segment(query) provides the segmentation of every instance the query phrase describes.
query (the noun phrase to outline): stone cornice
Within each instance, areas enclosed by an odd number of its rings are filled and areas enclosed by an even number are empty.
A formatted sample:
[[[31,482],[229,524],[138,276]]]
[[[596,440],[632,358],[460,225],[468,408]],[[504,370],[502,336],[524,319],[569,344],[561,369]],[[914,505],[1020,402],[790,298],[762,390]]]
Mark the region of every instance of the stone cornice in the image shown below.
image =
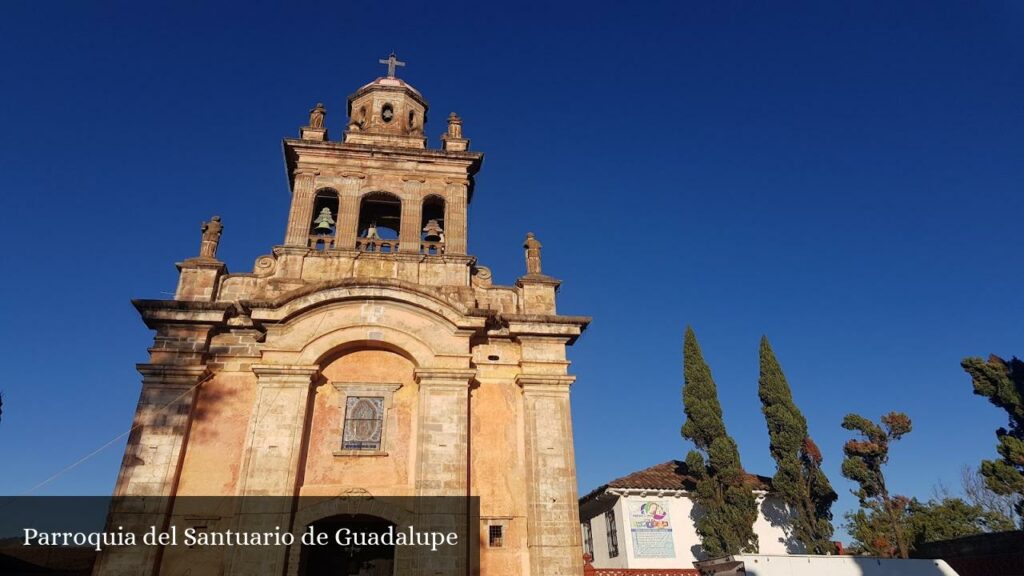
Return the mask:
[[[395,157],[402,160],[429,160],[467,165],[471,174],[475,173],[479,168],[484,156],[483,152],[469,151],[455,151],[427,148],[411,148],[349,143],[334,141],[313,141],[288,138],[284,138],[283,143],[286,150],[292,149],[296,150],[332,152],[337,153],[346,153],[356,158]],[[289,159],[289,174],[293,172],[291,159]]]
[[[417,382],[422,384],[428,381],[448,381],[462,385],[468,385],[469,380],[476,376],[477,371],[473,369],[441,368],[420,368],[415,370],[414,375]]]
[[[575,382],[576,377],[571,375],[541,374],[520,374],[515,377],[516,384],[524,388],[541,389],[554,389],[558,390],[567,388]]]
[[[186,365],[141,363],[136,365],[136,369],[143,377],[143,384],[156,384],[166,386],[192,387],[211,374],[205,365]]]
[[[561,285],[561,281],[553,277],[542,274],[528,274],[521,277],[516,280],[516,286],[519,287],[529,284],[547,285],[554,286],[556,290]]]
[[[148,328],[155,329],[162,324],[202,324],[215,325],[225,322],[230,312],[234,308],[234,304],[229,302],[216,302],[136,299],[131,301],[139,312]]]
[[[508,327],[509,335],[516,338],[527,337],[565,338],[569,345],[573,344],[587,327],[591,321],[591,317],[576,316],[514,314],[503,314],[499,317]]]
[[[299,153],[322,156],[326,159],[340,157],[349,158],[357,161],[384,160],[391,162],[430,162],[450,165],[466,172],[468,176],[468,199],[472,198],[474,187],[473,177],[480,169],[484,156],[483,152],[458,151],[424,148],[411,148],[338,142],[334,141],[312,141],[289,138],[285,138],[282,143],[290,189],[294,188],[294,172]]]
[[[181,262],[176,263],[176,267],[180,271],[184,268],[203,268],[208,269],[221,270],[225,273],[227,272],[227,268],[224,262],[221,261],[214,258],[196,257],[187,259]]]
[[[429,104],[419,91],[403,81],[399,80],[400,84],[392,85],[380,83],[382,79],[378,79],[361,87],[355,92],[348,96],[347,101],[347,113],[351,118],[351,109],[352,101],[359,97],[372,92],[391,92],[404,94],[415,100],[425,108],[429,108]]]
[[[315,365],[287,365],[253,364],[252,369],[261,384],[308,386],[319,371],[319,367]]]

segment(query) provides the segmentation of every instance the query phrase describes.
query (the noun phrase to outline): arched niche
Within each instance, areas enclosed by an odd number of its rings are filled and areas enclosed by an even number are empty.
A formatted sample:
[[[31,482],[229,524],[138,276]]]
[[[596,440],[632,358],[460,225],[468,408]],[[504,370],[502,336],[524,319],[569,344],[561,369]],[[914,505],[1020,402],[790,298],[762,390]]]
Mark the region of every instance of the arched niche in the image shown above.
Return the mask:
[[[323,188],[316,191],[314,198],[312,216],[309,226],[309,237],[308,246],[321,250],[334,247],[337,227],[340,216],[340,197],[336,189],[330,188]]]
[[[357,249],[366,252],[392,253],[398,251],[398,241],[401,231],[402,200],[396,195],[388,192],[377,191],[367,193],[361,197],[357,230]]]
[[[429,255],[440,255],[444,254],[446,221],[446,203],[444,198],[435,194],[430,194],[423,199],[421,214],[421,227],[420,231],[421,245],[420,252]]]

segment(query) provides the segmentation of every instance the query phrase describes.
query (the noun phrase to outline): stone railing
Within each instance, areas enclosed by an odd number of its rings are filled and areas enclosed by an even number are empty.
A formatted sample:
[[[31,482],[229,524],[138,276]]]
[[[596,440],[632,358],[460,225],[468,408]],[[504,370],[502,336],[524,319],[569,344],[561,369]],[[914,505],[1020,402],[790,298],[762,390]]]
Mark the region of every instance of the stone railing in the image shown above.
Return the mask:
[[[335,237],[332,235],[321,235],[313,234],[309,236],[308,243],[308,247],[320,250],[333,248],[335,244]]]
[[[356,240],[356,250],[361,252],[382,253],[393,253],[398,252],[399,246],[399,239],[376,239],[360,238]]]
[[[442,241],[422,241],[420,248],[420,253],[426,255],[443,255],[445,251],[445,243]]]

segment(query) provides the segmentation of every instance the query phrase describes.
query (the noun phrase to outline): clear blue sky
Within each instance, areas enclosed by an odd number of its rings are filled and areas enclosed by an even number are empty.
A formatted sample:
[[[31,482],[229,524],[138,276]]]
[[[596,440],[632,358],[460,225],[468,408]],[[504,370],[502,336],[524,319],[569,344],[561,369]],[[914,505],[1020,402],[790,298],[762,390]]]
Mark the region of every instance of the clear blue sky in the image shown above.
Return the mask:
[[[0,4],[0,53],[5,54],[0,98],[0,227],[4,249],[0,333],[5,403],[0,433],[0,494],[18,494],[128,429],[140,386],[134,363],[144,361],[151,337],[128,300],[168,297],[177,283],[174,262],[197,253],[200,221],[219,213],[227,224],[220,253],[232,271],[246,271],[283,236],[289,197],[279,140],[296,134],[313,103],[324,101],[333,138],[342,132],[346,95],[384,70],[376,61],[394,49],[409,65],[400,71],[432,104],[428,131],[435,147],[448,111],[461,113],[473,147],[487,154],[471,210],[470,250],[506,284],[522,272],[522,236],[532,229],[545,245],[545,271],[564,280],[559,310],[595,319],[572,353],[577,461],[582,492],[634,470],[686,454],[681,437],[681,338],[686,323],[694,325],[717,381],[728,426],[750,471],[774,472],[756,391],[758,337],[769,334],[840,493],[837,516],[855,504],[840,473],[843,415],[852,410],[874,418],[892,409],[910,413],[915,430],[894,449],[888,477],[895,492],[927,497],[937,480],[956,485],[960,467],[994,455],[994,430],[1005,418],[972,390],[958,363],[964,355],[1024,354],[1020,216],[1024,207],[1024,6],[1011,2],[689,3],[554,6],[474,3],[442,9],[429,4],[256,3],[8,2]],[[106,494],[112,490],[124,440],[39,491],[45,494]]]

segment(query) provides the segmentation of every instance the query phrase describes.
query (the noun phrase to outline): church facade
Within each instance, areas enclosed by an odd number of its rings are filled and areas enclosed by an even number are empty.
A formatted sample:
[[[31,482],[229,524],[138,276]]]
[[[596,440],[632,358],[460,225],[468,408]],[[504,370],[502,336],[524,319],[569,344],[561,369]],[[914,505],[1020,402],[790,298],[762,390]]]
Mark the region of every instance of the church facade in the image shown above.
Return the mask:
[[[181,276],[174,299],[134,301],[146,325],[156,332],[147,363],[139,365],[143,388],[114,496],[477,496],[480,502],[480,574],[583,574],[570,403],[571,377],[566,352],[590,321],[556,312],[558,280],[542,273],[539,241],[531,233],[524,242],[525,270],[512,287],[492,284],[491,272],[469,253],[468,209],[484,155],[470,150],[459,116],[449,115],[440,148],[428,148],[424,131],[428,105],[422,94],[393,73],[400,62],[391,55],[388,74],[358,89],[348,99],[348,119],[340,139],[329,138],[325,107],[317,104],[298,137],[283,141],[291,198],[283,242],[256,260],[252,272],[231,273],[215,255],[225,226],[217,217],[204,224],[200,255],[177,264]],[[152,573],[174,559],[157,553],[129,567],[101,559],[97,574]],[[259,574],[301,574],[294,551],[264,558]],[[294,533],[315,519],[284,511]]]

